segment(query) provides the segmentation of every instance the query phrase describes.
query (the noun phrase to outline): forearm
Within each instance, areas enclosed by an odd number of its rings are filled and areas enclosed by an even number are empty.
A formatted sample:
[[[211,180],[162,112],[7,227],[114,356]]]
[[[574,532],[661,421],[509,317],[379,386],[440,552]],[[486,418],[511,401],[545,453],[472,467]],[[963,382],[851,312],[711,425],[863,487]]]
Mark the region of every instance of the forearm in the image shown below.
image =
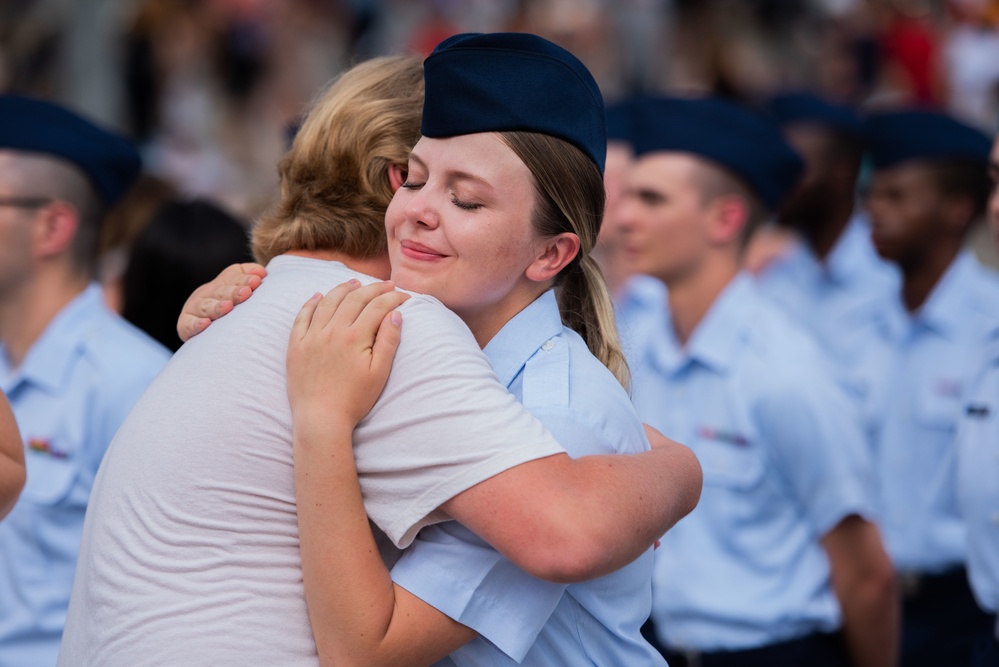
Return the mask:
[[[701,470],[696,458],[687,447],[670,442],[645,453],[626,456],[616,455],[583,457],[574,461],[575,473],[567,477],[566,502],[560,511],[573,514],[578,529],[589,531],[590,552],[593,558],[589,565],[580,562],[579,581],[612,572],[635,560],[696,506],[700,495],[702,482]]]
[[[391,619],[395,594],[389,573],[381,561],[364,511],[350,443],[352,432],[342,430],[333,437],[297,427],[294,434],[294,458],[296,493],[303,575],[310,618],[322,664],[358,663],[385,634]]]
[[[294,443],[295,475],[303,575],[310,618],[321,662],[326,665],[429,665],[472,638],[474,634],[395,586],[380,556],[365,513],[351,449],[351,431],[341,428],[300,428],[295,429]]]
[[[875,582],[865,587],[858,587],[854,590],[836,592],[841,604],[843,623],[843,633],[853,667],[893,667],[897,664],[900,624],[900,609],[893,587]]]
[[[7,515],[16,502],[25,482],[25,466],[23,445],[11,409],[4,398],[0,402],[0,519]]]
[[[25,470],[23,461],[16,461],[10,458],[0,455],[0,519],[4,518],[14,506],[25,482]]]
[[[652,451],[637,455],[610,455],[588,456],[575,460],[563,454],[532,461],[509,469],[469,489],[442,505],[447,513],[487,541],[520,568],[537,577],[562,584],[594,579],[622,567],[641,555],[674,524],[693,509],[700,495],[701,469],[690,449],[669,441]]]
[[[856,516],[848,517],[822,541],[830,558],[833,588],[841,606],[844,638],[853,667],[893,667],[897,664],[900,641],[900,605],[892,567],[883,547],[877,530],[873,525]],[[848,536],[837,540],[837,532]]]

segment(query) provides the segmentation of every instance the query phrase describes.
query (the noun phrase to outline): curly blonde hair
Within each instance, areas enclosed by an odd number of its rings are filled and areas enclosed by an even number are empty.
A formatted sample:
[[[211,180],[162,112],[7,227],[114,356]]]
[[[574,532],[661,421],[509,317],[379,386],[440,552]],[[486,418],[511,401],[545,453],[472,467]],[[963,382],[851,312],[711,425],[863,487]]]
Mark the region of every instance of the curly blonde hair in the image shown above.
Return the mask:
[[[394,193],[388,178],[388,165],[406,166],[410,151],[418,140],[424,92],[422,63],[413,57],[399,56],[369,59],[340,75],[319,97],[309,111],[291,147],[279,164],[281,200],[254,225],[251,250],[261,264],[280,254],[294,250],[330,250],[365,259],[386,252],[384,213]]]

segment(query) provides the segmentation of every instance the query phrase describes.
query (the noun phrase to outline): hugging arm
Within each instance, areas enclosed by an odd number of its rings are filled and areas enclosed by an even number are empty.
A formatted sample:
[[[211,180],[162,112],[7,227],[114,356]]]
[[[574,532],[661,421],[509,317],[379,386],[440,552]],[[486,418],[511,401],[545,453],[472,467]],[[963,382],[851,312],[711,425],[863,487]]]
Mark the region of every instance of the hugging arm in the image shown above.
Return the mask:
[[[206,329],[211,322],[228,313],[238,304],[246,300],[261,283],[266,274],[266,270],[263,266],[253,263],[242,263],[228,266],[213,280],[197,288],[186,301],[178,318],[177,331],[180,340],[184,342]]]
[[[700,496],[702,477],[700,465],[690,450],[647,427],[653,450],[635,455],[593,455],[572,459],[566,453],[520,464],[482,482],[461,493],[442,505],[449,515],[492,544],[500,552],[530,574],[542,579],[569,584],[605,575],[630,563],[694,508]]]
[[[7,515],[16,502],[25,482],[25,471],[24,448],[12,411],[5,395],[0,394],[0,519]]]
[[[385,291],[384,283],[361,288],[349,284],[335,288],[325,300],[311,299],[295,321],[288,356],[289,397],[292,404],[295,478],[306,601],[322,665],[430,665],[475,637],[475,633],[392,583],[374,540],[362,501],[351,442],[354,426],[366,415],[383,388],[400,335],[398,324],[385,315],[401,301],[401,293]],[[364,299],[374,296],[366,307]]]
[[[701,469],[691,450],[647,428],[652,451],[634,455],[606,455],[571,458],[564,453],[517,465],[458,494],[441,507],[450,516],[470,528],[524,570],[540,578],[566,583],[591,579],[618,569],[636,558],[697,505],[701,489]],[[258,285],[262,268],[257,265],[232,265],[211,282],[203,286],[187,300],[177,331],[184,340],[199,332],[195,324],[216,319],[232,308],[223,297],[249,298],[249,291]]]

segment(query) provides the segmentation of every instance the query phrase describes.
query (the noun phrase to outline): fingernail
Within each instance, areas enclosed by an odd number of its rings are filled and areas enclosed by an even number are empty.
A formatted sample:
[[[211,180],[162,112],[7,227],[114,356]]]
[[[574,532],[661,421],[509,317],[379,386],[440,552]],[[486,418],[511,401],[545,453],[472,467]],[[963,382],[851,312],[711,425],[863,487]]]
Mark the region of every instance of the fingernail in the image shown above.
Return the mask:
[[[349,280],[348,283],[354,285],[360,285],[360,281],[358,279],[354,278],[353,278]]]
[[[310,297],[309,302],[316,301],[322,298],[322,294],[323,293],[317,292]]]
[[[392,311],[390,318],[391,322],[396,326],[401,326],[402,316],[398,311]]]

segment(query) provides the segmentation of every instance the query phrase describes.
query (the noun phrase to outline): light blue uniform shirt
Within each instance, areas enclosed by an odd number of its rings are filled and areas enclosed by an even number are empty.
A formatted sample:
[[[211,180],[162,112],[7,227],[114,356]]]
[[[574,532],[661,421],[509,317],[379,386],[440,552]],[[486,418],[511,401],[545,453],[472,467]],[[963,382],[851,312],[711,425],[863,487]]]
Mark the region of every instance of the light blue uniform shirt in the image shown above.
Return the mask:
[[[960,508],[967,525],[967,564],[971,586],[980,607],[993,613],[999,611],[999,335],[984,350],[981,370],[972,383],[959,418],[957,430],[958,484]]]
[[[839,605],[831,588],[829,562],[819,539],[849,515],[872,516],[872,476],[868,452],[856,407],[832,374],[817,343],[760,294],[748,274],[736,277],[716,300],[684,348],[677,341],[667,308],[662,308],[659,325],[645,328],[649,335],[632,363],[634,400],[642,419],[669,437],[690,446],[702,466],[704,486],[698,507],[665,535],[655,555],[652,616],[661,642],[674,649],[708,651],[751,649],[840,627]]]
[[[900,282],[897,268],[879,258],[871,243],[869,224],[860,216],[855,214],[824,262],[820,261],[804,243],[799,243],[785,256],[775,261],[756,278],[762,293],[783,308],[785,312],[811,332],[819,343],[837,361],[847,364],[855,363],[864,343],[865,335],[877,319],[877,314],[889,301],[897,298]]]
[[[665,661],[640,635],[640,627],[648,617],[651,604],[652,549],[621,570],[590,582],[566,586],[543,581],[529,576],[460,524],[449,522],[424,529],[391,572],[396,583],[454,619],[476,630],[481,635],[440,663],[446,665],[619,665],[626,666],[666,665]],[[484,349],[502,383],[552,432],[573,458],[589,454],[634,453],[649,449],[642,425],[623,387],[591,353],[578,335],[562,325],[554,293],[550,290],[506,324]]]
[[[664,313],[668,295],[667,289],[662,281],[647,275],[637,274],[630,277],[615,295],[614,304],[619,336],[623,350],[627,358],[633,358],[636,348],[649,336],[648,327],[653,326],[661,326],[662,321],[661,317],[652,317],[653,313],[660,315]]]
[[[865,361],[856,367],[859,383],[868,389],[870,412],[867,419],[872,432],[876,471],[881,492],[882,534],[888,551],[898,571],[936,574],[965,563],[966,530],[957,505],[956,464],[954,441],[955,426],[964,406],[962,396],[973,374],[981,365],[981,346],[990,332],[999,327],[999,277],[979,264],[968,251],[957,257],[921,308],[914,314],[907,313],[898,299],[884,313],[867,348]]]
[[[69,600],[86,505],[101,458],[128,411],[169,358],[169,351],[104,307],[100,286],[94,284],[69,304],[50,323],[17,370],[9,367],[5,351],[0,346],[0,386],[10,400],[26,449],[27,482],[19,500],[11,514],[0,523],[0,665],[42,667],[55,664]]]

